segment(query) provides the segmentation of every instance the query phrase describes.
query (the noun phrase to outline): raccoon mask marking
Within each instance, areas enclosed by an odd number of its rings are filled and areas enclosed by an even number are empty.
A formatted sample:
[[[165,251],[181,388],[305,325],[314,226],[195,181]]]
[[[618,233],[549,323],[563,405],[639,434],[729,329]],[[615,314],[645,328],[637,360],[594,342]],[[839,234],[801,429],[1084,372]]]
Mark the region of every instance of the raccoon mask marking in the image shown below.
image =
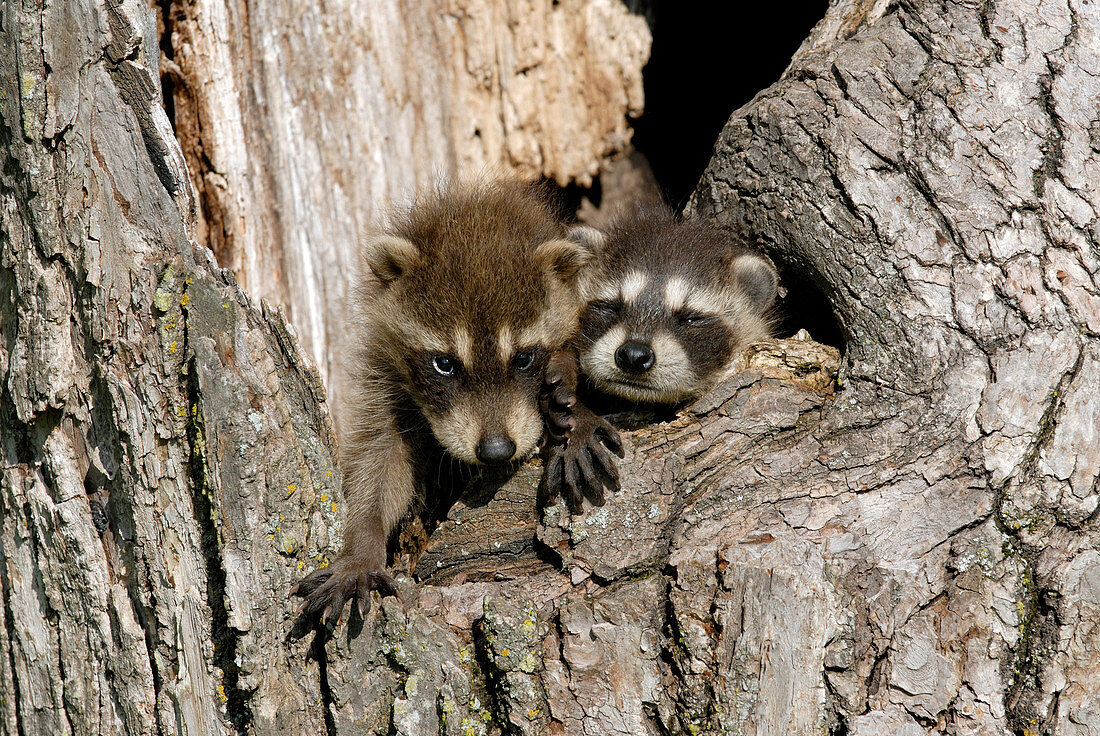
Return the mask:
[[[588,303],[581,316],[579,351],[581,369],[599,390],[640,402],[673,403],[695,398],[723,377],[736,353],[748,344],[771,336],[769,313],[776,297],[778,282],[775,269],[766,258],[734,243],[728,235],[706,222],[678,219],[668,209],[640,211],[619,220],[606,235],[590,229],[573,236],[600,249],[596,266],[585,279],[584,292]]]

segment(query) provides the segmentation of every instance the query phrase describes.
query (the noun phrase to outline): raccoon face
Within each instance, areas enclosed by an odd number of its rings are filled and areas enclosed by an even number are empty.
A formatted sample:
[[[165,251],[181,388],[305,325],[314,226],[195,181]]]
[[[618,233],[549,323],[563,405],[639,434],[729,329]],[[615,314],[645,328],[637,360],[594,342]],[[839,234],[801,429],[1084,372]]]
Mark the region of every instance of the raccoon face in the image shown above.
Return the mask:
[[[495,201],[489,194],[454,196],[440,212],[412,220],[398,234],[381,237],[366,245],[365,264],[380,282],[380,293],[372,306],[389,364],[442,447],[451,455],[470,464],[501,464],[525,458],[535,450],[544,427],[537,400],[550,353],[566,342],[576,324],[580,304],[572,281],[591,255],[583,245],[560,238],[553,218],[531,215],[532,203],[512,194]]]
[[[706,285],[682,275],[634,270],[605,275],[581,317],[581,366],[586,375],[602,391],[640,402],[673,403],[696,397],[722,377],[735,354],[748,343],[768,337],[767,311],[775,296],[776,283],[773,267],[762,257],[747,252],[737,257],[724,274],[711,274]]]
[[[498,338],[483,344],[484,349],[475,349],[461,334],[446,350],[419,350],[409,357],[408,368],[413,397],[440,444],[454,457],[471,464],[500,464],[524,458],[533,452],[542,434],[543,422],[537,406],[537,397],[551,349],[540,342],[526,343],[520,347],[510,348]]]

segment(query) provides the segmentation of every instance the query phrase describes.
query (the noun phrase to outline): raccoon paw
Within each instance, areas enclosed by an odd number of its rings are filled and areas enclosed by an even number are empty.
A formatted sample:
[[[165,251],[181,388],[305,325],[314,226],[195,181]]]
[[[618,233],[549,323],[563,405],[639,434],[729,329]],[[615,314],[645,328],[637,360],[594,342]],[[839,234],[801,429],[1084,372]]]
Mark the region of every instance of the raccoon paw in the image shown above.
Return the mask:
[[[548,448],[543,479],[546,494],[551,497],[564,497],[573,511],[578,511],[585,496],[598,506],[604,504],[604,490],[616,491],[620,488],[617,465],[611,453],[623,457],[623,450],[617,430],[608,422],[581,404],[575,404],[570,411],[570,427],[564,440],[552,442]]]
[[[568,437],[575,424],[573,417],[574,407],[577,403],[576,389],[577,379],[575,367],[566,360],[557,360],[558,355],[551,357],[539,399],[540,408],[545,418],[547,433],[551,441],[562,442]]]
[[[358,600],[359,612],[363,617],[370,610],[371,602],[370,592],[375,589],[383,596],[394,596],[400,598],[394,579],[383,569],[373,569],[347,558],[338,558],[330,567],[317,570],[303,578],[289,593],[304,599],[298,613],[308,618],[321,614],[321,622],[327,625],[337,623],[346,602]]]

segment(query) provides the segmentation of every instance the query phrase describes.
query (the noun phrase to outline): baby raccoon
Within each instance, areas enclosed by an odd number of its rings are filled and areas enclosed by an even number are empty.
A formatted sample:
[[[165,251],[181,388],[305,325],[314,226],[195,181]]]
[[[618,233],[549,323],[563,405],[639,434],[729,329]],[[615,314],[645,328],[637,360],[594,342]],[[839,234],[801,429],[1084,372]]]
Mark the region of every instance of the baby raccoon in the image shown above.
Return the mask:
[[[514,183],[454,186],[425,197],[396,220],[390,232],[365,244],[362,261],[375,280],[364,281],[358,295],[352,347],[345,359],[352,374],[353,393],[342,451],[348,512],[344,547],[333,563],[301,580],[294,593],[305,598],[302,611],[309,615],[324,611],[324,619],[338,617],[347,598],[358,598],[361,612],[369,607],[370,589],[394,595],[393,579],[385,570],[389,535],[414,502],[423,501],[429,475],[433,478],[447,454],[467,464],[503,464],[523,459],[534,451],[544,430],[537,400],[549,358],[575,332],[580,306],[574,278],[591,255],[585,245],[565,239],[563,229],[549,207],[531,187]]]
[[[725,375],[735,355],[746,345],[771,336],[769,313],[777,294],[778,280],[774,267],[765,257],[742,246],[715,226],[700,220],[679,219],[667,208],[637,212],[613,224],[606,236],[592,230],[583,234],[589,242],[599,247],[598,262],[586,276],[584,289],[587,305],[582,314],[578,349],[581,370],[599,390],[638,402],[674,403],[697,397]]]
[[[770,311],[777,294],[778,280],[775,269],[765,257],[746,248],[715,226],[699,220],[681,219],[664,207],[636,211],[616,221],[605,234],[588,227],[573,228],[570,236],[597,252],[596,261],[587,269],[581,285],[586,304],[581,316],[579,337],[574,344],[581,374],[599,391],[638,402],[669,404],[696,398],[726,375],[737,353],[748,344],[771,336]],[[549,399],[544,398],[550,436],[557,445],[549,451],[545,483],[550,492],[564,492],[574,502],[579,502],[580,490],[602,497],[600,486],[617,487],[613,463],[604,446],[615,448],[606,425],[575,399],[576,367],[557,357],[548,378]]]

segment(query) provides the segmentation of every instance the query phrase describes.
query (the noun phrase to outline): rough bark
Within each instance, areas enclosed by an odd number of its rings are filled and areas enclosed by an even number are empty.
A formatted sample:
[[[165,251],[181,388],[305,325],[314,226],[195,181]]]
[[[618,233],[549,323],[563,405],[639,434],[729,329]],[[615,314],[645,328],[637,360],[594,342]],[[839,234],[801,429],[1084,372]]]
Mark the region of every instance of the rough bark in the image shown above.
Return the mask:
[[[325,637],[295,627],[286,587],[338,544],[341,499],[320,385],[279,316],[256,308],[184,231],[190,205],[178,151],[159,114],[144,4],[81,2],[3,10],[0,199],[1,554],[0,733],[540,734],[1096,734],[1100,728],[1100,574],[1096,510],[1100,495],[1100,308],[1096,228],[1098,7],[1081,2],[836,3],[780,81],[731,118],[692,207],[755,236],[784,267],[801,269],[825,290],[848,337],[837,392],[831,389],[837,354],[802,338],[763,344],[744,357],[743,370],[688,409],[624,433],[623,490],[602,507],[571,518],[558,503],[535,511],[536,463],[508,479],[480,478],[430,537],[403,592]]]
[[[727,646],[743,654],[726,678],[755,683],[751,704],[730,709],[762,734],[788,720],[804,728],[835,718],[851,733],[1088,734],[1100,733],[1100,587],[1096,511],[1100,493],[1100,254],[1098,228],[1100,8],[1087,2],[837,4],[779,82],[731,119],[693,202],[697,212],[746,229],[783,263],[806,272],[824,288],[848,337],[843,386],[805,442],[779,455],[753,453],[754,503],[728,521],[701,507],[671,560],[675,570],[673,623],[707,621],[707,605],[724,617],[732,599],[736,627],[688,646],[691,661],[716,674]],[[715,596],[697,597],[698,579],[715,579],[698,552],[716,537],[721,570]],[[782,611],[801,601],[799,616],[783,629]],[[798,662],[797,681],[773,674]],[[766,654],[742,646],[767,643]],[[723,481],[738,485],[736,470]]]
[[[346,0],[318,3],[295,0],[176,0],[165,3],[170,58],[164,66],[172,85],[176,125],[198,195],[196,239],[212,248],[222,266],[232,269],[249,294],[283,307],[317,362],[336,409],[344,376],[339,369],[348,286],[360,239],[379,227],[383,212],[443,176],[472,176],[490,170],[587,185],[630,140],[628,118],[642,111],[641,71],[649,55],[650,32],[637,0]]]
[[[154,21],[144,2],[68,1],[3,5],[0,113],[0,501],[0,612],[0,733],[24,736],[43,734],[316,733],[324,718],[321,679],[305,648],[284,646],[293,608],[284,593],[324,546],[340,489],[322,384],[279,314],[255,308],[206,250],[189,241],[183,223],[191,204],[186,169],[159,98]]]

